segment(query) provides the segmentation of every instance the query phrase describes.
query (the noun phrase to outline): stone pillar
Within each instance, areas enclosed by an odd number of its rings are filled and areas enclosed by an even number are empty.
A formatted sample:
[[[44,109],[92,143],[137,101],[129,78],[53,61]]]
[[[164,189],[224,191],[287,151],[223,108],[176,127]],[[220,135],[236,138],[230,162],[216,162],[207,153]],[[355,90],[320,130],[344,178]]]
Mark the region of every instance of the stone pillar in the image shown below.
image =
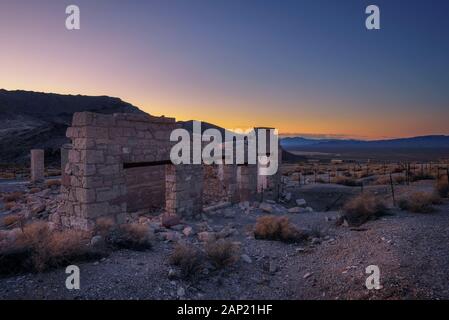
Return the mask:
[[[250,201],[255,199],[257,192],[257,165],[240,165],[237,172],[238,192],[241,201]]]
[[[62,193],[65,200],[61,222],[63,226],[81,229],[90,229],[94,227],[97,219],[101,217],[111,218],[118,224],[126,222],[126,186],[121,157],[122,151],[119,145],[110,138],[118,130],[113,116],[84,112],[74,114],[72,125],[67,131],[67,136],[72,139],[72,148],[68,153],[69,162],[65,167],[65,173],[70,177],[70,184],[66,187],[63,183]]]
[[[44,173],[45,169],[44,166],[44,150],[38,149],[35,149],[31,150],[31,180],[32,182],[36,182],[43,181],[44,179]]]
[[[239,200],[238,188],[237,179],[237,166],[232,164],[220,164],[219,167],[219,178],[222,182],[223,188],[225,189],[227,200],[232,203],[237,203]]]
[[[69,160],[68,158],[69,156],[69,151],[72,147],[71,144],[65,144],[61,147],[60,151],[61,155],[61,179],[62,185],[66,185],[66,186],[70,185],[70,177],[66,172],[66,166]]]
[[[169,214],[175,214],[181,217],[193,217],[196,215],[201,214],[203,205],[203,169],[202,165],[192,165],[182,164],[180,165],[166,165],[166,212]]]

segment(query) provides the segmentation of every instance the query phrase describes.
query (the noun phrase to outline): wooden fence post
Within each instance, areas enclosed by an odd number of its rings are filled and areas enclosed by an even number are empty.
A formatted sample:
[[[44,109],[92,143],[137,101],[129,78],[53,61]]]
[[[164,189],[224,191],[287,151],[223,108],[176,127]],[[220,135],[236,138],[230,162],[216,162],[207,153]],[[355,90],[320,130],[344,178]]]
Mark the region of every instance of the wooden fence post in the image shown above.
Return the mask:
[[[391,172],[390,173],[390,181],[392,196],[393,202],[393,206],[396,206],[395,196],[394,189],[393,180]]]

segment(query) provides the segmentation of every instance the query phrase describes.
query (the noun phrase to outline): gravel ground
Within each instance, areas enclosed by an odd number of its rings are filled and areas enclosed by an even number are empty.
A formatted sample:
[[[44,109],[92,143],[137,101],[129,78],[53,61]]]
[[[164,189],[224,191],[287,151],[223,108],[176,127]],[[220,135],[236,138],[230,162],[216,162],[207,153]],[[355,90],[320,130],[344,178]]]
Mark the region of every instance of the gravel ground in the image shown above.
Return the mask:
[[[234,265],[225,269],[202,274],[195,280],[172,279],[168,277],[169,264],[167,260],[174,244],[168,241],[155,241],[154,249],[144,252],[124,250],[114,252],[109,256],[99,261],[77,264],[81,271],[81,290],[70,291],[65,288],[66,273],[63,268],[40,274],[26,274],[0,279],[0,299],[7,299],[449,299],[449,275],[446,271],[449,261],[449,203],[438,206],[438,211],[431,214],[415,214],[399,211],[379,220],[368,222],[359,228],[335,227],[336,211],[289,214],[292,221],[299,227],[320,230],[321,238],[313,243],[289,244],[273,241],[255,240],[249,228],[262,213],[257,210],[248,214],[236,209],[226,215],[219,212],[209,218],[208,224],[217,230],[225,226],[235,227],[239,232],[230,238],[241,243],[241,252],[251,257],[251,263],[240,260]],[[332,203],[344,187],[315,186],[299,191],[311,203],[318,201]],[[365,286],[365,267],[376,264],[380,269],[382,290],[368,290]]]

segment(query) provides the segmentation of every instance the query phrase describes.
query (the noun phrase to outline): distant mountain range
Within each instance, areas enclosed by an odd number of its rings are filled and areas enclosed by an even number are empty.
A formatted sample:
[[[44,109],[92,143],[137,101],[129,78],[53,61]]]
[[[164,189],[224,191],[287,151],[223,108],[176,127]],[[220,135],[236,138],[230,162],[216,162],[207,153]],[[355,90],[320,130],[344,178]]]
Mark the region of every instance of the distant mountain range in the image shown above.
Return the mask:
[[[281,145],[287,148],[302,148],[307,147],[307,149],[314,149],[318,148],[320,149],[340,147],[369,148],[390,148],[388,147],[401,148],[449,148],[449,136],[443,135],[431,135],[427,136],[423,136],[407,138],[403,138],[384,140],[374,140],[370,141],[346,139],[311,139],[300,137],[289,137],[281,139]]]
[[[346,139],[311,139],[300,137],[289,137],[281,139],[281,145],[287,150],[293,152],[303,152],[326,153],[330,155],[337,155],[343,158],[350,158],[354,159],[361,158],[368,158],[390,160],[430,160],[443,157],[445,158],[449,157],[449,136],[443,135],[431,135],[427,136],[422,136],[406,138],[367,141]]]

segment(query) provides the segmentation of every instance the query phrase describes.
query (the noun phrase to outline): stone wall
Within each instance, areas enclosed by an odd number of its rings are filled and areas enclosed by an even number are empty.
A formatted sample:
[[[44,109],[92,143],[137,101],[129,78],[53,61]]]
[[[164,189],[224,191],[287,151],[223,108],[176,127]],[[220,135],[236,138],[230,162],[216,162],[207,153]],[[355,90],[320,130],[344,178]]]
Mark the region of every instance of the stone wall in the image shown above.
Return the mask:
[[[117,223],[123,223],[126,217],[128,202],[128,193],[124,163],[131,163],[165,161],[169,159],[171,145],[169,138],[171,131],[177,127],[173,118],[153,117],[148,115],[124,114],[105,115],[88,112],[74,113],[72,125],[67,131],[67,137],[72,138],[72,148],[69,152],[69,161],[64,169],[68,177],[62,187],[64,202],[60,212],[60,221],[63,226],[87,229],[93,227],[97,218],[104,216],[113,217]]]
[[[166,212],[169,214],[174,214],[189,218],[191,218],[201,214],[203,207],[203,165],[166,165]]]
[[[170,140],[170,133],[178,127],[174,118],[154,117],[144,114],[120,114],[108,115],[83,112],[74,114],[72,124],[67,131],[67,135],[72,141],[71,148],[68,152],[67,161],[63,160],[62,190],[63,202],[56,219],[62,226],[85,229],[93,228],[97,219],[101,217],[113,218],[117,224],[126,222],[127,213],[164,208],[167,214],[176,214],[186,218],[199,217],[205,204],[228,201],[233,203],[259,199],[258,182],[261,190],[277,188],[279,174],[263,178],[258,177],[258,164],[230,165],[173,165],[170,161],[170,151],[173,144]]]

